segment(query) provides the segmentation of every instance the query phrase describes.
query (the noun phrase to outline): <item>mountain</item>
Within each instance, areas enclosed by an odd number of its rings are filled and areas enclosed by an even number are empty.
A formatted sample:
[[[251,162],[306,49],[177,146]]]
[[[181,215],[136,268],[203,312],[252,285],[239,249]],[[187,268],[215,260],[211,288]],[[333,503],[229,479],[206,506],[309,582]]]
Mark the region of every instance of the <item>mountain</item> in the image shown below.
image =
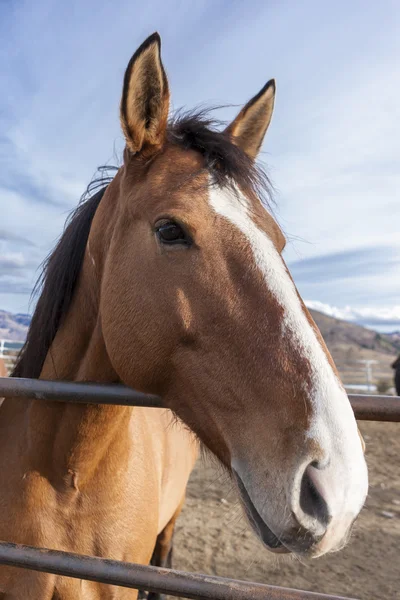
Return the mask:
[[[359,347],[385,353],[392,354],[400,353],[400,333],[383,334],[353,323],[335,318],[311,309],[310,312],[319,328],[328,346],[340,344],[354,344]]]
[[[400,331],[397,331],[387,334],[390,339],[394,342],[398,342],[400,345]]]
[[[366,384],[366,365],[362,361],[377,361],[371,365],[372,375],[371,382],[376,385],[380,382],[385,382],[389,388],[393,385],[393,372],[391,365],[400,353],[400,337],[395,334],[383,334],[352,323],[329,316],[311,309],[310,311],[333,357],[342,379],[345,384]]]
[[[31,317],[30,315],[19,313],[17,314],[13,314],[6,311],[0,310],[0,339],[4,339],[12,341],[24,341],[26,336]]]

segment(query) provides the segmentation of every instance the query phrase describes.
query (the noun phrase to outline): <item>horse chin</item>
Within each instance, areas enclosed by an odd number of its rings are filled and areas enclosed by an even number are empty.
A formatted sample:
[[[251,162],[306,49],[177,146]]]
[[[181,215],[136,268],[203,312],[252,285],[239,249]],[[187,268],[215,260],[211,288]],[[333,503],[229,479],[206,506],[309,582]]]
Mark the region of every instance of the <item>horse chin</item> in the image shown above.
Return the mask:
[[[291,552],[279,539],[272,531],[265,522],[260,515],[253,503],[241,479],[234,470],[235,479],[239,489],[241,501],[248,519],[253,530],[261,540],[268,550],[274,553],[287,554]]]

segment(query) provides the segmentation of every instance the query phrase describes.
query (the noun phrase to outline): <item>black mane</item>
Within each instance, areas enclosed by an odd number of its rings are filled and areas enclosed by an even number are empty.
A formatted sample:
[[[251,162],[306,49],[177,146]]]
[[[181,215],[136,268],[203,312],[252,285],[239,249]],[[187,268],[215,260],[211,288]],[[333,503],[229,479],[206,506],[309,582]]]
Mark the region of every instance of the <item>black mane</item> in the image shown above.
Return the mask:
[[[13,377],[39,378],[47,354],[63,319],[69,310],[81,267],[92,222],[98,206],[112,177],[103,177],[92,182],[78,206],[69,217],[66,227],[55,248],[42,265],[42,270],[34,289],[34,295],[40,294],[31,322],[26,340],[11,375]],[[232,143],[229,135],[216,129],[222,124],[211,118],[209,110],[201,110],[196,112],[177,113],[169,122],[167,136],[170,143],[198,152],[203,156],[206,169],[211,173],[216,184],[223,186],[239,185],[254,190],[262,201],[268,206],[271,197],[269,180],[265,174],[242,150]],[[115,166],[109,170],[118,170]]]
[[[83,198],[81,202],[69,217],[64,231],[55,248],[46,259],[42,265],[41,272],[32,295],[40,294],[29,328],[27,338],[12,372],[11,377],[39,378],[45,359],[63,318],[69,309],[82,264],[92,221],[111,177],[98,179],[90,184],[84,198],[96,189],[96,193],[87,199]]]
[[[270,208],[272,201],[272,186],[264,170],[237,146],[233,143],[229,134],[220,129],[225,125],[210,116],[210,108],[193,111],[178,111],[170,121],[168,128],[168,141],[189,150],[194,150],[203,156],[206,169],[211,173],[216,184],[221,187],[230,186],[237,184],[241,187],[254,190],[257,195],[266,207]]]

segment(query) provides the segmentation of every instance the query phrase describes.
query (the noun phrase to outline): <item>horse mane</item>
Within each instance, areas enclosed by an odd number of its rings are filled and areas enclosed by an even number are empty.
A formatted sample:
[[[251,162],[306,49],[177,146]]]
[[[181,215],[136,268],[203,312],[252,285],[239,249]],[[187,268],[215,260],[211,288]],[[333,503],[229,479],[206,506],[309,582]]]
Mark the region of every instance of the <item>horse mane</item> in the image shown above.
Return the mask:
[[[227,124],[212,117],[211,112],[220,107],[202,108],[191,111],[178,110],[169,122],[167,135],[167,139],[172,143],[188,150],[193,150],[201,154],[205,162],[205,167],[212,175],[215,184],[220,187],[232,187],[236,184],[245,189],[253,190],[260,200],[268,210],[272,211],[273,200],[272,185],[264,169],[247,155],[243,150],[233,143],[231,136],[222,129]]]
[[[107,187],[113,178],[108,176],[92,181],[77,207],[68,218],[65,229],[54,249],[45,260],[41,267],[41,271],[32,296],[39,296],[25,342],[10,376],[14,377],[39,378],[47,354],[61,324],[70,307],[84,257],[87,241],[94,216]],[[210,117],[210,109],[201,109],[196,111],[186,112],[178,111],[168,123],[167,136],[168,141],[187,150],[193,150],[201,154],[204,159],[206,169],[212,174],[214,182],[220,186],[239,186],[254,190],[263,203],[270,209],[271,185],[265,172],[238,147],[232,141],[228,134],[218,129],[222,123]],[[115,167],[101,167],[99,171],[119,170]]]
[[[25,343],[19,354],[17,361],[11,373],[11,377],[39,378],[47,354],[63,319],[69,309],[82,264],[91,225],[98,206],[112,177],[102,177],[91,182],[77,207],[69,216],[64,231],[55,247],[42,264],[40,274],[32,294],[33,297],[40,294],[28,331]],[[113,167],[107,169],[117,169]]]

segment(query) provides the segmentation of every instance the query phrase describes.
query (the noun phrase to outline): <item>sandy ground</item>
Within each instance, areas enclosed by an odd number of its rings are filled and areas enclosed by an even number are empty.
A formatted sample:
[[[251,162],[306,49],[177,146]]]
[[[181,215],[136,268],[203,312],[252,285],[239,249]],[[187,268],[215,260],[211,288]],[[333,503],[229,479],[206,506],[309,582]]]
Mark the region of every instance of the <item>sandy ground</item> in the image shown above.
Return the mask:
[[[174,549],[174,568],[271,584],[346,596],[367,600],[400,599],[400,424],[382,423],[361,423],[360,427],[367,443],[367,455],[370,472],[370,490],[369,497],[356,525],[349,545],[340,552],[323,558],[300,562],[290,557],[277,557],[264,549],[247,526],[228,481],[213,465],[200,462],[193,473],[189,486],[186,504],[177,525]]]

